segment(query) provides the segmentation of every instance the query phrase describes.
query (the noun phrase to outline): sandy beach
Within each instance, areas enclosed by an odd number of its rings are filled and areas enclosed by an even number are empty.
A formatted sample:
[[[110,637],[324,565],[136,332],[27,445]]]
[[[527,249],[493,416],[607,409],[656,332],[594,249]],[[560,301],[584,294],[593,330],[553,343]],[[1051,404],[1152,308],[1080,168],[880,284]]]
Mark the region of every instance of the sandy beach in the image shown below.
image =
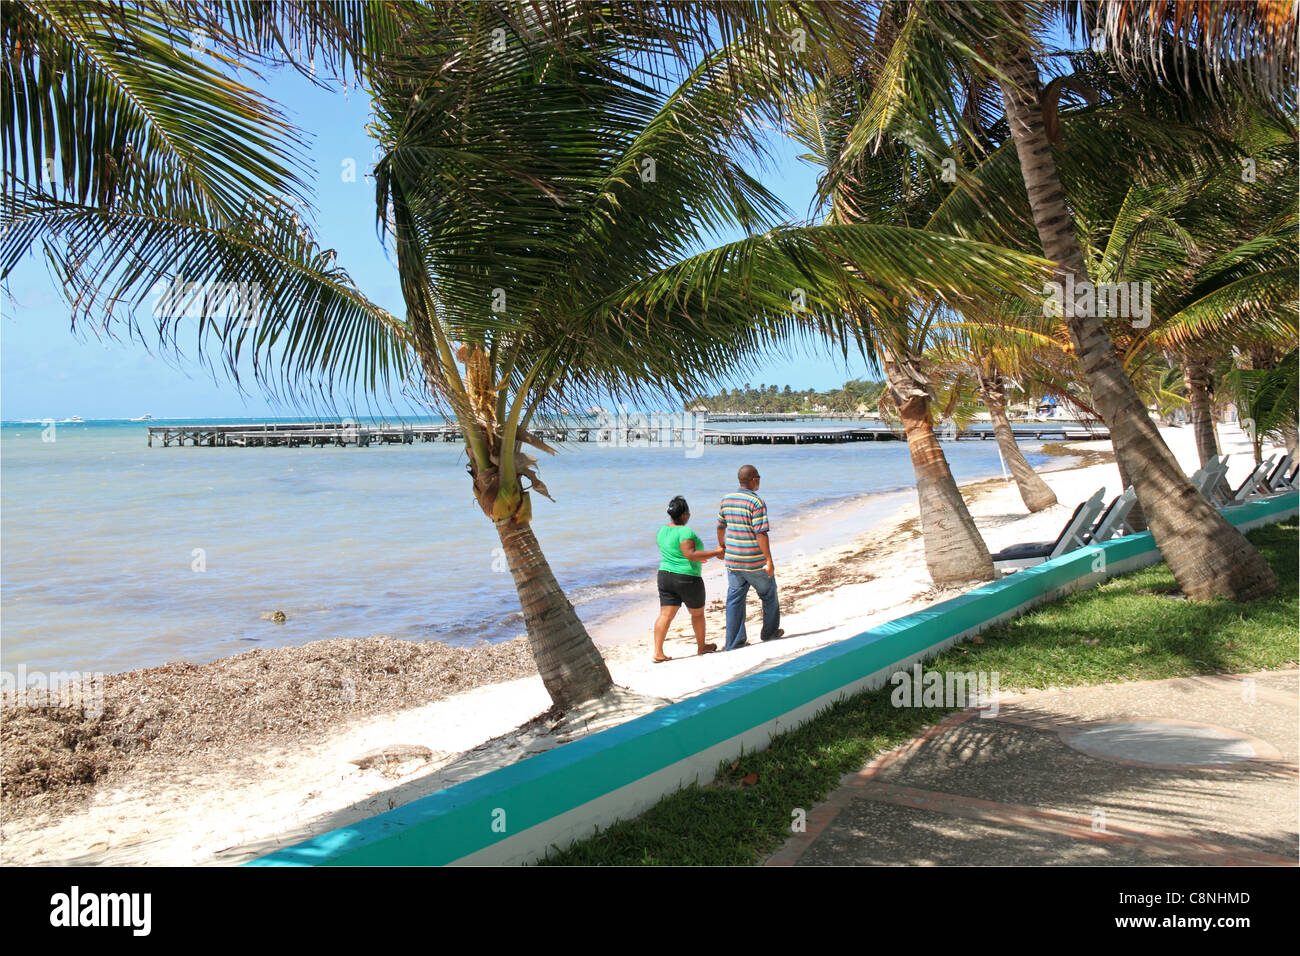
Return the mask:
[[[750,600],[750,645],[738,651],[696,657],[686,613],[679,614],[664,649],[676,659],[656,666],[651,660],[650,627],[656,604],[649,586],[645,603],[589,626],[618,686],[607,698],[563,715],[553,713],[524,641],[468,650],[380,638],[323,642],[240,655],[203,665],[169,665],[109,678],[104,712],[96,726],[49,711],[4,714],[5,794],[0,861],[6,864],[235,864],[382,811],[838,640],[961,593],[932,587],[927,575],[914,495],[908,493],[893,514],[856,539],[777,563],[786,640],[765,644],[756,642],[758,600]],[[1061,504],[1028,516],[1012,481],[986,480],[962,488],[991,552],[1020,541],[1052,539],[1077,503],[1103,486],[1108,498],[1121,491],[1107,441],[1064,447],[1061,469],[1043,473]],[[708,639],[722,644],[724,577],[717,561],[706,568]],[[1231,455],[1228,480],[1237,485],[1253,466],[1246,437],[1236,426],[1220,426],[1221,449]],[[69,739],[83,742],[85,762],[14,763],[39,744],[52,755]],[[1198,464],[1191,428],[1161,428],[1166,440],[1188,473]],[[696,531],[710,541],[708,521],[695,520]]]

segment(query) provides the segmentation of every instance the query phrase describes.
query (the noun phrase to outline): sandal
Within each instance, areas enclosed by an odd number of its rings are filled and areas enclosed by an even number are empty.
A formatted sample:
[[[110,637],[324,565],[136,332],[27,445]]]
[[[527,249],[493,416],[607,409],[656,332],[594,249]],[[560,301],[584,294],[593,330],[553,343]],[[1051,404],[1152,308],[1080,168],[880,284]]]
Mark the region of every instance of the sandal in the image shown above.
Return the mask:
[[[697,656],[709,653],[716,652],[717,648],[716,644],[710,643],[706,643],[702,649],[697,650]]]
[[[673,658],[669,656],[666,656],[661,658],[653,658],[653,663],[661,663],[673,660]]]

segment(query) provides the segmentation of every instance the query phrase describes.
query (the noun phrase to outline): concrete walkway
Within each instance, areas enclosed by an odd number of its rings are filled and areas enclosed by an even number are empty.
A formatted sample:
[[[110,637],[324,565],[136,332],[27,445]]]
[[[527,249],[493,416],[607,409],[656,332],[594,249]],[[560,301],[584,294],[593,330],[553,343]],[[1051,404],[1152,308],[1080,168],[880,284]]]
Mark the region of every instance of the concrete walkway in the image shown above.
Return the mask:
[[[794,834],[765,865],[938,865],[1048,864],[1063,865],[1296,865],[1300,840],[1297,670],[1189,678],[1053,690],[999,700],[996,709],[962,711],[847,777],[826,802],[808,812],[805,832]]]

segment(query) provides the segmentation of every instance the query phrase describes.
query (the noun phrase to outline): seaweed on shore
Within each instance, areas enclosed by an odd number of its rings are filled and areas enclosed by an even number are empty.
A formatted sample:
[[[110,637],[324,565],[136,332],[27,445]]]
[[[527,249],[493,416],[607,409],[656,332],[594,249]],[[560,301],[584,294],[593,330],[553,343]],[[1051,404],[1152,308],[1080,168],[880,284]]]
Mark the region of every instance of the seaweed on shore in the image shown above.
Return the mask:
[[[102,697],[78,706],[54,706],[42,696],[20,700],[8,694],[0,709],[0,804],[6,817],[42,813],[61,815],[105,783],[135,768],[164,774],[202,764],[242,760],[273,746],[287,747],[312,741],[356,718],[418,706],[486,684],[530,676],[537,672],[526,639],[472,648],[372,637],[321,641],[294,647],[260,649],[201,665],[183,662],[107,676],[102,682]]]

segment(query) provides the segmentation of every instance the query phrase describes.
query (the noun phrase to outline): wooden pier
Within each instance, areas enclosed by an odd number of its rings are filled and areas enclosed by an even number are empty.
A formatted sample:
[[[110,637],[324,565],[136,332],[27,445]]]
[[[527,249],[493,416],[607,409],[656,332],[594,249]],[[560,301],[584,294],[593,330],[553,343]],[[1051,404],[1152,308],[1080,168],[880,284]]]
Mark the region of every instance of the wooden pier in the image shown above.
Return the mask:
[[[700,440],[703,444],[739,445],[760,444],[819,444],[873,441],[899,441],[904,439],[902,432],[887,427],[869,428],[851,428],[810,427],[795,429],[744,429],[726,430],[705,428],[701,431]]]
[[[1052,424],[1044,422],[1011,424],[1014,437],[1019,441],[1031,438],[1038,441],[1049,439],[1065,441],[1109,440],[1110,436],[1109,430],[1104,425],[1073,422],[1064,422],[1060,424]],[[953,435],[945,434],[942,428],[935,429],[942,439],[949,438],[956,440],[976,439],[980,440],[997,439],[990,424],[982,424],[978,427],[970,427]]]
[[[709,422],[728,423],[742,422],[797,421],[817,421],[821,420],[844,421],[880,421],[880,419],[870,415],[828,412],[773,412],[753,413],[711,412],[698,413]]]
[[[153,447],[156,439],[163,447],[178,446],[235,447],[301,447],[350,446],[367,447],[371,445],[410,444],[417,442],[452,442],[462,440],[459,427],[452,425],[361,424],[336,422],[287,423],[283,422],[233,425],[199,424],[148,426],[148,446]]]
[[[229,447],[340,447],[464,441],[459,426],[447,424],[363,424],[325,421],[305,423],[148,425],[148,447],[158,441],[163,447],[180,446]],[[729,429],[645,423],[632,425],[586,424],[542,424],[530,430],[547,443],[593,443],[617,447],[777,444],[833,444],[849,442],[903,441],[902,430],[883,422],[871,427],[844,427],[816,426],[776,429]],[[1017,440],[1085,440],[1110,438],[1106,428],[1071,422],[1058,424],[1037,423],[1012,426]],[[937,429],[942,440],[987,440],[994,437],[991,427],[984,425],[953,433]]]

